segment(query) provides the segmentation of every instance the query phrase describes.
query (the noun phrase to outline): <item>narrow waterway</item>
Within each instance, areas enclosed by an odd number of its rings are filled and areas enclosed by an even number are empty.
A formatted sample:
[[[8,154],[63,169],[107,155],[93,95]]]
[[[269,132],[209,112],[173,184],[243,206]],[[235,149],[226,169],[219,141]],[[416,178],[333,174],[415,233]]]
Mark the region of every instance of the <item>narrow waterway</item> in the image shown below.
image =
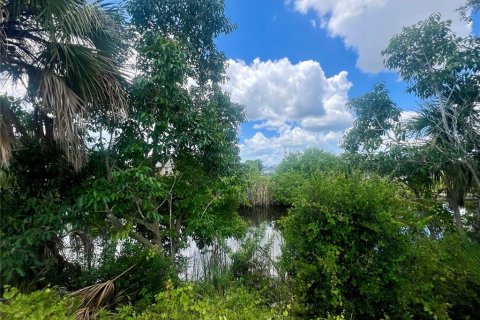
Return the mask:
[[[279,228],[279,219],[287,213],[287,208],[275,206],[266,208],[255,208],[241,207],[238,212],[249,224],[248,230],[244,237],[240,238],[229,238],[222,242],[219,241],[201,250],[193,240],[189,239],[187,247],[181,251],[181,255],[186,259],[185,268],[181,275],[184,280],[191,280],[196,281],[206,279],[228,271],[235,257],[241,256],[243,257],[247,256],[251,262],[250,267],[259,268],[273,276],[277,275],[275,265],[280,255],[283,240]]]

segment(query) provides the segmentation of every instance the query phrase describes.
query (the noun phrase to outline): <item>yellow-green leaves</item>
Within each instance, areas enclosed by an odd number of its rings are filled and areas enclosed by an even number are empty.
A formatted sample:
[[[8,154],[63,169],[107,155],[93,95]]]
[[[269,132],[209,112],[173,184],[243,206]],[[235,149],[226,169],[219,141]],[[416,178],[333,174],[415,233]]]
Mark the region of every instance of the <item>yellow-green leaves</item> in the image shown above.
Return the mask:
[[[43,290],[30,293],[21,293],[16,288],[8,287],[4,287],[4,291],[3,297],[4,301],[0,302],[0,318],[7,320],[13,319],[26,320],[45,320],[49,319],[68,320],[66,319],[73,320],[75,317],[72,312],[76,303],[74,299],[66,298],[67,297],[61,298],[56,291],[49,288]]]

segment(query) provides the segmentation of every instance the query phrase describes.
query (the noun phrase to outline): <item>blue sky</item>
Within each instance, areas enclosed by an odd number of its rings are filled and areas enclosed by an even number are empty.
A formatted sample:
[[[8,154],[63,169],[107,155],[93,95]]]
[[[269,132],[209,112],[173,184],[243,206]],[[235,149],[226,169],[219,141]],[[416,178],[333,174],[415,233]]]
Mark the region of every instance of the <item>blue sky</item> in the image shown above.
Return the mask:
[[[405,85],[395,72],[385,70],[380,52],[388,45],[388,40],[405,26],[412,25],[434,13],[440,13],[443,18],[452,20],[452,28],[460,37],[472,34],[480,35],[480,14],[475,15],[471,24],[461,19],[456,9],[464,5],[464,0],[225,0],[226,14],[238,27],[232,34],[220,36],[216,41],[219,49],[225,52],[229,66],[226,74],[231,79],[224,84],[224,90],[230,92],[232,100],[245,106],[248,122],[242,125],[239,131],[239,143],[242,160],[260,159],[267,165],[277,165],[287,152],[301,151],[308,147],[315,147],[336,153],[340,152],[339,143],[345,131],[350,128],[355,117],[346,106],[349,99],[370,91],[375,83],[384,81],[389,89],[392,98],[404,111],[404,118],[411,117],[420,102],[413,96],[405,93]],[[17,87],[4,86],[8,94],[23,95]]]
[[[396,73],[384,70],[380,53],[392,35],[401,31],[401,26],[407,26],[424,19],[436,12],[453,21],[453,29],[459,34],[479,33],[478,17],[474,18],[473,27],[460,19],[455,9],[463,5],[464,0],[257,0],[226,0],[226,14],[237,26],[236,31],[217,40],[218,47],[225,52],[230,64],[228,72],[230,79],[224,88],[232,93],[232,99],[245,105],[249,121],[241,127],[239,136],[242,160],[260,158],[268,165],[278,163],[286,152],[298,151],[311,146],[335,152],[341,151],[338,147],[339,140],[354,118],[344,106],[348,99],[368,92],[378,81],[384,81],[389,89],[393,100],[406,111],[414,111],[418,103],[416,98],[405,93],[405,85]]]

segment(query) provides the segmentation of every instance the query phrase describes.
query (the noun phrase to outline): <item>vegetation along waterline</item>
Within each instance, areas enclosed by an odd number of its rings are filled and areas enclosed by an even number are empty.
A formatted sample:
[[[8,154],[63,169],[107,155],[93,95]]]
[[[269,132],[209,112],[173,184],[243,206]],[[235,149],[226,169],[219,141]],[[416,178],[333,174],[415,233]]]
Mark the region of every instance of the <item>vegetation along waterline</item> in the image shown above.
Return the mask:
[[[385,81],[373,85],[372,91],[352,97],[346,105],[353,118],[336,149],[329,152],[316,148],[284,149],[282,161],[273,164],[273,151],[260,159],[242,161],[252,140],[268,148],[268,141],[283,141],[284,136],[266,137],[274,128],[289,133],[289,122],[302,122],[295,116],[280,125],[271,119],[261,124],[228,89],[228,59],[218,45],[239,27],[226,16],[224,0],[129,0],[112,2],[79,0],[0,0],[0,72],[2,87],[15,88],[0,94],[0,319],[480,319],[480,38],[473,32],[462,35],[451,21],[432,9],[431,15],[398,31],[381,52],[385,68],[397,74],[419,107],[406,113],[394,100],[397,96]],[[480,0],[469,0],[451,14],[470,27],[480,8]],[[241,133],[251,127],[265,130],[246,140]],[[307,11],[307,1],[290,1],[297,12]],[[290,101],[282,96],[285,115],[292,115]],[[253,93],[271,89],[270,97],[279,94],[266,84]],[[267,108],[265,101],[257,97],[258,110]],[[275,79],[289,78],[270,70]],[[336,86],[332,83],[323,90],[328,93]],[[301,84],[302,77],[286,79]],[[254,82],[252,75],[242,88]],[[295,139],[301,130],[291,130]]]

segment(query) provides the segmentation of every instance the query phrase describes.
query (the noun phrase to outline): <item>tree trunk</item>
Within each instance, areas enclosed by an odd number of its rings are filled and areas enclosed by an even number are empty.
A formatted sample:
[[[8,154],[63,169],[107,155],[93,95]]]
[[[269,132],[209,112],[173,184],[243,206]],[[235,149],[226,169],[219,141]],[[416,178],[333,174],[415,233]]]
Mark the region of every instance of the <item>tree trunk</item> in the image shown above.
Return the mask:
[[[55,147],[54,130],[54,126],[53,119],[49,117],[49,116],[42,112],[43,123],[45,127],[45,144],[46,144],[48,148],[52,149]]]
[[[458,200],[454,197],[449,197],[447,192],[448,201],[450,209],[453,211],[455,223],[457,228],[459,231],[463,231],[463,224],[461,218],[460,208]]]

